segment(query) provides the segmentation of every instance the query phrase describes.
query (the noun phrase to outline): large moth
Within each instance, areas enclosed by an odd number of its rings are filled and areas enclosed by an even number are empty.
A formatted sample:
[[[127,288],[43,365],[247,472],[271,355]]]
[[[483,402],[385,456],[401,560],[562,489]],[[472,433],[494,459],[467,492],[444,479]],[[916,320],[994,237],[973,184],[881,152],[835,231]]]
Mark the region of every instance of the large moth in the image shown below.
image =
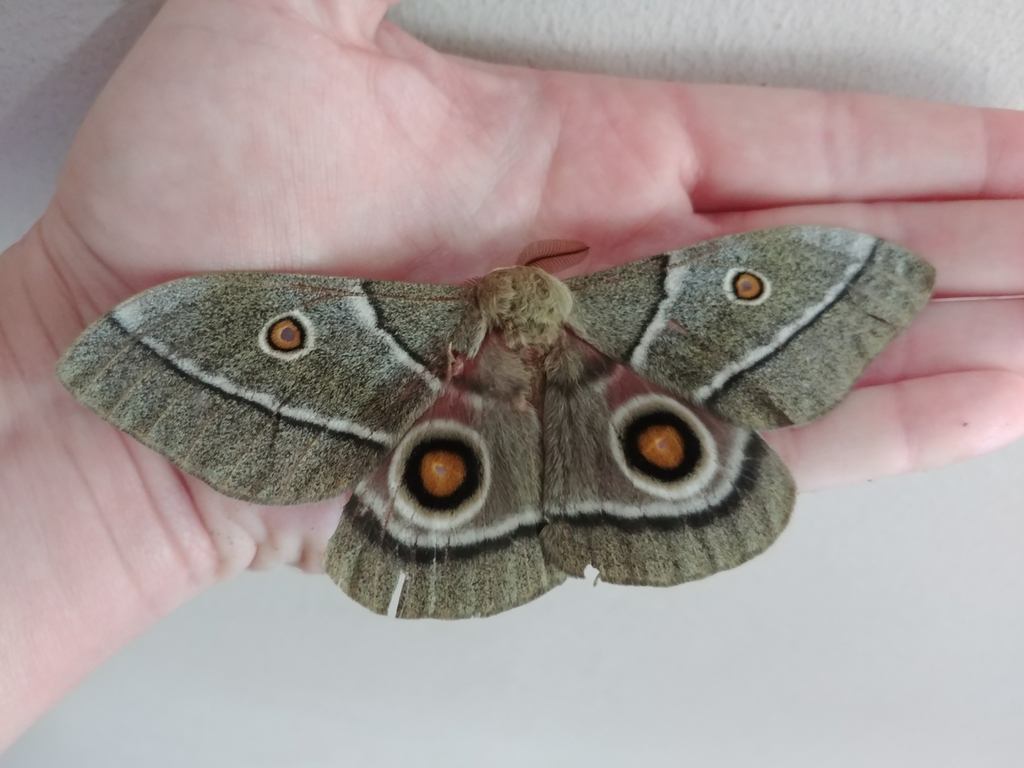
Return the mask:
[[[935,275],[929,264],[892,243],[848,230],[806,226],[772,229],[721,238],[562,282],[535,266],[497,269],[469,286],[434,285],[273,273],[219,273],[177,279],[132,297],[88,328],[60,360],[59,379],[85,406],[224,494],[251,502],[286,505],[321,500],[354,489],[326,552],[325,569],[348,595],[373,611],[405,617],[458,618],[493,614],[529,601],[591,565],[605,582],[670,586],[736,566],[769,547],[787,523],[796,493],[789,471],[755,431],[808,422],[836,405],[873,357],[923,308]]]

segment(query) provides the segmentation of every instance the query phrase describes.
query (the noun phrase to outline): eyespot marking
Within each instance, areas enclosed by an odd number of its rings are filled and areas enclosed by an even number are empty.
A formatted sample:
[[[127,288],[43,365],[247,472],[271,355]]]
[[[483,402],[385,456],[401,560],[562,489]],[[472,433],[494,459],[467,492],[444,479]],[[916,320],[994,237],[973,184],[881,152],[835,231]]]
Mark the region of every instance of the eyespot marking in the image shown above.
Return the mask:
[[[661,498],[676,499],[693,494],[709,481],[716,469],[718,460],[714,440],[702,422],[683,405],[666,396],[652,394],[634,398],[619,408],[612,417],[610,438],[614,455],[622,470],[639,488]]]
[[[467,473],[466,463],[460,455],[454,452],[441,449],[427,451],[421,460],[419,470],[423,485],[427,492],[433,496],[438,498],[450,496],[463,486]]]
[[[685,441],[679,429],[675,425],[664,423],[653,423],[642,430],[636,438],[636,447],[642,457],[649,463],[654,465],[663,470],[668,470],[678,467],[682,464],[686,454]]]
[[[473,516],[482,508],[490,483],[489,453],[478,434],[464,424],[446,420],[433,420],[413,428],[397,448],[391,462],[388,483],[395,500],[395,509],[413,523],[431,530],[443,530],[455,527]]]
[[[472,446],[465,441],[448,437],[436,437],[426,439],[414,446],[405,461],[404,478],[405,486],[416,500],[424,507],[441,512],[453,512],[477,490],[480,480],[479,461]]]
[[[291,318],[287,317],[276,322],[270,329],[268,333],[268,343],[277,350],[287,352],[293,351],[302,346],[304,333],[301,327]]]
[[[679,482],[691,475],[700,462],[703,451],[700,439],[693,428],[677,414],[667,410],[658,409],[636,416],[626,424],[621,436],[622,450],[627,463],[631,469],[655,480],[665,483]]]
[[[309,353],[313,347],[313,326],[308,317],[297,309],[272,318],[266,323],[260,333],[258,340],[260,348],[267,354],[278,359],[289,361],[297,359]]]
[[[758,305],[764,303],[771,293],[771,283],[764,276],[749,269],[734,269],[727,272],[723,285],[724,290],[731,300],[744,305]]]

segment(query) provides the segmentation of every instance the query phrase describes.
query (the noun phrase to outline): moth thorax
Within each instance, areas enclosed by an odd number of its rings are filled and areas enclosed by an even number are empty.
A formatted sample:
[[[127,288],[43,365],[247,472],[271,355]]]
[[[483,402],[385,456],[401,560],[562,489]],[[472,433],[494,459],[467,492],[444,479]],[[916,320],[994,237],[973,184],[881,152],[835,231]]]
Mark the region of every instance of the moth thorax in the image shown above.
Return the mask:
[[[502,331],[507,346],[514,350],[529,346],[551,346],[559,336],[561,327],[569,316],[573,303],[571,292],[561,281],[539,268],[519,266],[494,270],[477,282],[477,303],[490,329]]]

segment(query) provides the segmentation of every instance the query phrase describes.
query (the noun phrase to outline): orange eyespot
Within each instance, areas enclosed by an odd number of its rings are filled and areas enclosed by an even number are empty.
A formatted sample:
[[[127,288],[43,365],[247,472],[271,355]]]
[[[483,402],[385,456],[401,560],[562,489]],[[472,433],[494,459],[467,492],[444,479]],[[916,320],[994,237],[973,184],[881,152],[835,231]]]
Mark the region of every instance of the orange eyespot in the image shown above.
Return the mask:
[[[400,483],[400,492],[420,514],[449,515],[469,514],[479,510],[483,498],[478,494],[487,481],[487,472],[484,452],[475,431],[461,425],[436,420],[415,427],[399,447],[389,472],[389,482]]]
[[[661,469],[668,470],[675,469],[681,465],[685,457],[685,450],[683,438],[675,427],[667,424],[654,424],[644,429],[637,437],[637,448],[642,457],[653,465]]]
[[[641,487],[651,483],[657,487],[684,482],[704,465],[707,452],[702,444],[702,437],[693,425],[700,423],[680,404],[674,403],[667,397],[651,396],[637,398],[621,407],[614,416],[616,440],[623,467]]]
[[[748,301],[755,300],[761,297],[764,292],[765,288],[763,280],[759,277],[749,272],[741,272],[735,276],[733,283],[733,292],[737,298]]]
[[[462,487],[466,479],[467,471],[465,460],[457,454],[451,451],[436,448],[425,453],[420,461],[419,472],[421,482],[424,490],[432,496],[440,498],[449,497]]]
[[[271,348],[284,352],[290,352],[302,347],[304,340],[304,330],[295,320],[289,317],[285,317],[273,324],[267,333],[267,340]]]

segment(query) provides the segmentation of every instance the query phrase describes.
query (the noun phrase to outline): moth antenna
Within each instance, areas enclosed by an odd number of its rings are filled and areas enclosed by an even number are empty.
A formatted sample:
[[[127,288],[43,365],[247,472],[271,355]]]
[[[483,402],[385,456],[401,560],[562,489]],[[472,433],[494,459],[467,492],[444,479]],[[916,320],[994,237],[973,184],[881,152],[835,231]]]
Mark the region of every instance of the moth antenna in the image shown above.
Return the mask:
[[[520,266],[537,267],[551,274],[565,270],[577,265],[583,260],[589,250],[589,246],[581,241],[558,239],[547,239],[533,242],[525,247],[518,256],[516,263]]]

